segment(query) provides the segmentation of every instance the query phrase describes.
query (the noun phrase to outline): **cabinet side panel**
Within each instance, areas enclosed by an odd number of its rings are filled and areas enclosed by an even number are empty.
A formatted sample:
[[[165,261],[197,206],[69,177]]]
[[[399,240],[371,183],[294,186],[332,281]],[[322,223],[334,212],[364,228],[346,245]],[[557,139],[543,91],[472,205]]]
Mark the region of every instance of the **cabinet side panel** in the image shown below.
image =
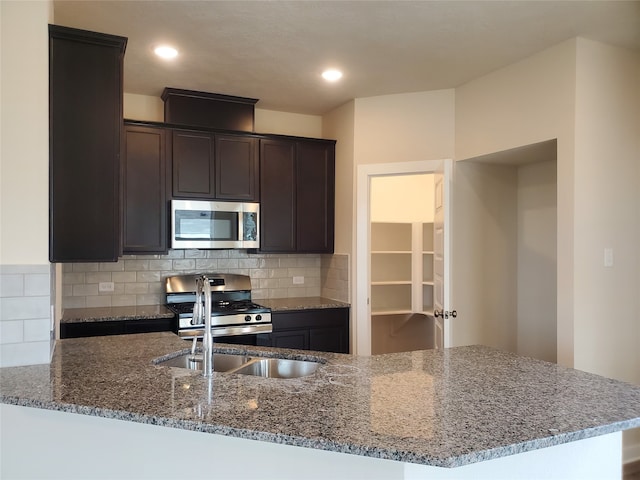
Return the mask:
[[[50,40],[50,258],[51,262],[76,261],[116,261],[120,250],[119,183],[119,163],[122,114],[122,54],[119,48],[64,38],[58,38],[52,33]]]

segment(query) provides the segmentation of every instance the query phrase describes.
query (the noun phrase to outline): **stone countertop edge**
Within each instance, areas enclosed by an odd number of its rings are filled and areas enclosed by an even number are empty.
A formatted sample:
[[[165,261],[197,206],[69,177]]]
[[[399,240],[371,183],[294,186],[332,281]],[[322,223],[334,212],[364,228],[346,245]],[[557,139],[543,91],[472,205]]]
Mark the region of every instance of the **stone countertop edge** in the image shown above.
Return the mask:
[[[601,427],[581,431],[555,435],[545,438],[445,458],[441,458],[397,449],[379,448],[363,445],[269,432],[258,431],[245,428],[237,428],[221,425],[214,425],[192,420],[179,420],[168,417],[147,415],[132,412],[53,402],[28,401],[8,396],[0,395],[0,403],[91,416],[205,433],[222,435],[237,438],[281,444],[394,461],[446,468],[454,468],[567,443],[616,432],[640,426],[640,422],[624,421]]]
[[[95,322],[118,321],[169,318],[173,318],[175,314],[164,305],[142,305],[140,306],[95,307],[79,308],[68,308],[64,310],[61,323],[90,323]]]
[[[98,307],[76,308],[69,308],[64,310],[61,323],[87,323],[111,321],[119,321],[164,318],[172,318],[175,314],[164,305],[143,305],[140,306]],[[256,299],[255,302],[269,308],[273,311],[291,311],[313,309],[340,308],[349,308],[351,304],[322,297],[296,297],[294,298],[262,299]]]
[[[254,301],[259,304],[269,308],[274,312],[285,311],[305,310],[310,309],[348,308],[350,307],[350,304],[338,300],[330,299],[323,297],[294,297],[292,298],[256,299]]]
[[[364,456],[441,467],[456,467],[597,436],[640,426],[640,387],[483,346],[473,346],[362,357],[350,355],[260,347],[217,344],[216,349],[221,352],[319,361],[322,365],[312,376],[280,381],[230,373],[213,373],[214,398],[207,397],[207,381],[197,372],[158,365],[159,361],[190,351],[184,341],[167,332],[159,333],[59,340],[51,364],[0,368],[0,403],[68,412]],[[125,394],[133,383],[138,386],[134,395]],[[101,352],[99,360],[91,354],[97,350]]]

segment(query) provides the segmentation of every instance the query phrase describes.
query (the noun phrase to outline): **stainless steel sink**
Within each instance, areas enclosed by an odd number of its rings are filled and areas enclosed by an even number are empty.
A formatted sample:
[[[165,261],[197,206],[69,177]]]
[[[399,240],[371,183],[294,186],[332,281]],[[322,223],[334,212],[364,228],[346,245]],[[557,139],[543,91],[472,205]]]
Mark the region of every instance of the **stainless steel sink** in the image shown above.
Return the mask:
[[[311,375],[316,371],[319,365],[317,362],[295,360],[274,358],[259,358],[251,361],[239,368],[234,370],[233,373],[258,376],[270,378],[296,378]]]
[[[272,378],[296,378],[311,375],[317,370],[319,363],[312,361],[306,361],[276,358],[249,357],[245,355],[218,353],[214,353],[213,371],[220,372],[234,373]],[[202,370],[202,355],[187,353],[158,363],[156,365],[195,370]]]
[[[213,366],[214,371],[221,372],[225,372],[239,367],[245,364],[251,359],[245,355],[218,353],[214,353]],[[202,354],[195,354],[187,353],[158,363],[157,365],[182,368],[196,370],[202,370]]]

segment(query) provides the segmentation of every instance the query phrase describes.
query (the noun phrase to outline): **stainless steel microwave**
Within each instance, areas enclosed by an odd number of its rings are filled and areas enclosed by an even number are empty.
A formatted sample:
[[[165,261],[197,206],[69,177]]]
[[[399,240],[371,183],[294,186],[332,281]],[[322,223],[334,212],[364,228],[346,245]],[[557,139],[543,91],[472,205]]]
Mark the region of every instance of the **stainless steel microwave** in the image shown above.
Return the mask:
[[[259,247],[259,203],[201,201],[188,200],[171,200],[171,249],[251,249]]]

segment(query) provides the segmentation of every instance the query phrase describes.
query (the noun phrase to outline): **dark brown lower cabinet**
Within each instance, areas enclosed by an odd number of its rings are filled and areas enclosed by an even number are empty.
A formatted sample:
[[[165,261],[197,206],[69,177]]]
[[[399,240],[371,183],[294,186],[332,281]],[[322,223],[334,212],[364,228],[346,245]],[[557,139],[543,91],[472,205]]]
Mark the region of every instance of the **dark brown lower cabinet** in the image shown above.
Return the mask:
[[[349,308],[330,308],[328,309],[313,309],[290,311],[282,311],[272,312],[273,333],[267,334],[259,334],[257,340],[258,346],[266,346],[341,353],[349,353]]]
[[[176,319],[172,318],[160,318],[156,319],[148,319],[126,320],[96,322],[60,323],[60,336],[62,339],[67,338],[72,338],[113,335],[170,331],[174,331]]]

